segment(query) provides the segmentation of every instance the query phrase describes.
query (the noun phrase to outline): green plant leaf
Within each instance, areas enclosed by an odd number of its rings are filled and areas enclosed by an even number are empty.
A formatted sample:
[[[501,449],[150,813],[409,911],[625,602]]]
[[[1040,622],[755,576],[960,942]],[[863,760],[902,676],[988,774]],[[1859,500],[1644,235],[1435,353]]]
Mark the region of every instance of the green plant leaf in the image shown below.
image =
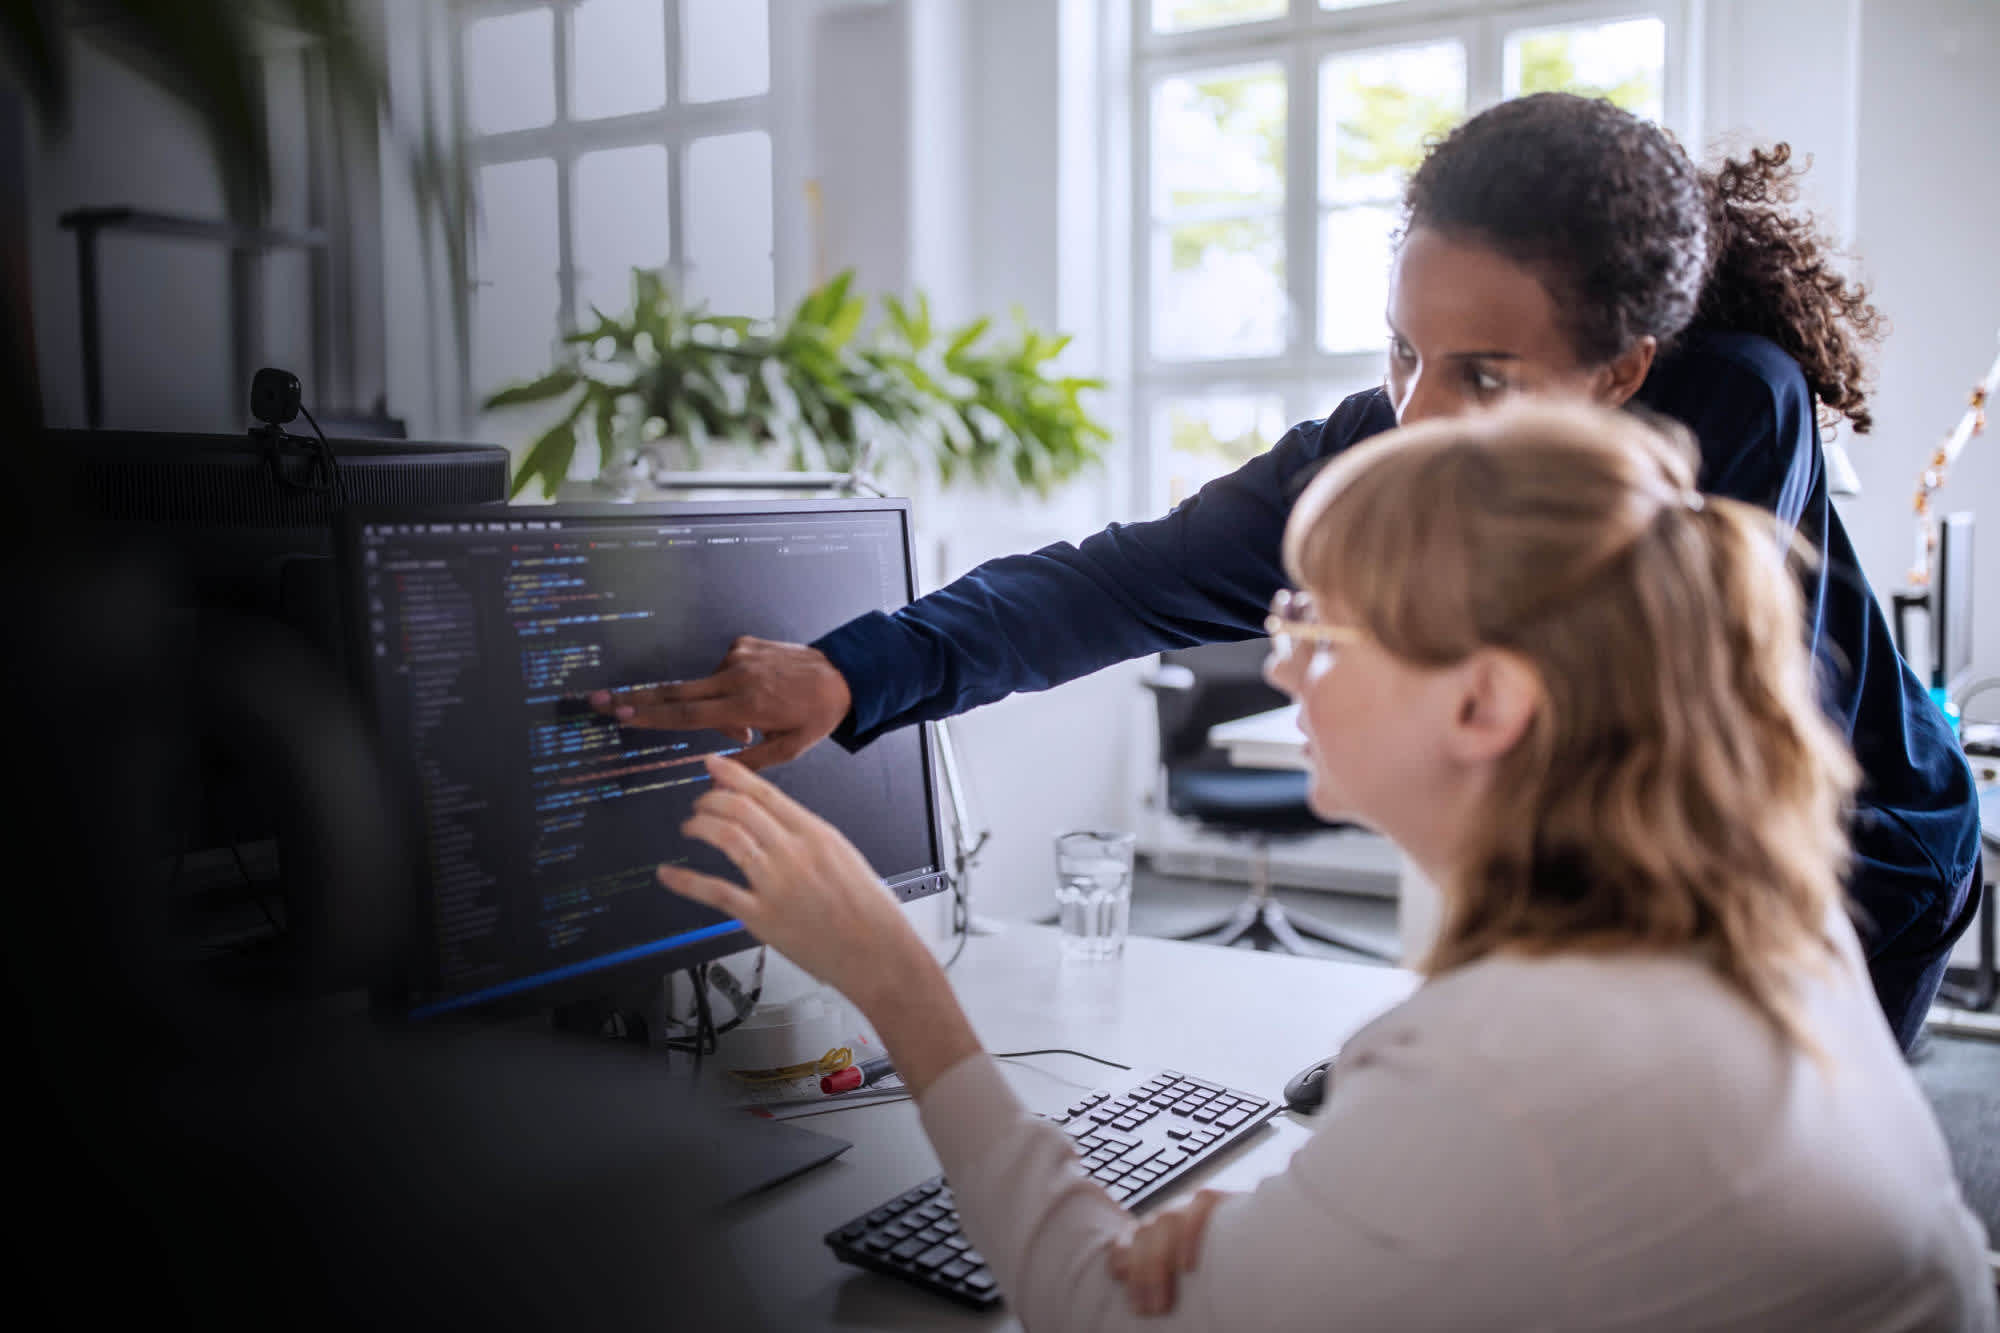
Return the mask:
[[[494,393],[485,400],[483,407],[489,410],[499,409],[527,403],[544,401],[558,396],[576,387],[580,378],[573,368],[563,367],[552,371],[538,379],[506,387]]]
[[[518,496],[531,481],[540,479],[545,497],[554,498],[559,487],[566,478],[577,444],[572,416],[552,427],[535,441],[521,461],[510,489],[510,499]]]

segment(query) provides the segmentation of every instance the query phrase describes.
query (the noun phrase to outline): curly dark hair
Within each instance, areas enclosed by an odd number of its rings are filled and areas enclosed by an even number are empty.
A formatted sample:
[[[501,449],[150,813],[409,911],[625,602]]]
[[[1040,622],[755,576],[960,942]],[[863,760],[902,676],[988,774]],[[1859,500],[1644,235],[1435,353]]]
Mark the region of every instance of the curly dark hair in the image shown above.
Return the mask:
[[[1607,361],[1647,334],[1665,348],[1690,325],[1763,335],[1793,357],[1824,410],[1847,418],[1858,433],[1870,430],[1863,345],[1881,337],[1882,320],[1863,286],[1845,279],[1811,216],[1793,210],[1798,172],[1784,143],[1702,172],[1668,131],[1605,100],[1545,92],[1503,102],[1459,125],[1427,154],[1405,192],[1406,224],[1470,236],[1538,273],[1566,314],[1576,351],[1589,364]]]

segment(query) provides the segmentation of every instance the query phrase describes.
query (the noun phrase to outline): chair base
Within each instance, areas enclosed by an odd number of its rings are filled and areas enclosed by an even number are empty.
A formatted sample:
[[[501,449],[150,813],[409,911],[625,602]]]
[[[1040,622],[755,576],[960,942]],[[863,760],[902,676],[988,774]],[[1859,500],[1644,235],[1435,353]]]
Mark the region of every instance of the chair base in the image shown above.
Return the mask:
[[[1170,934],[1170,938],[1210,943],[1228,947],[1248,937],[1255,948],[1268,948],[1300,955],[1312,955],[1302,935],[1378,961],[1396,963],[1400,959],[1394,951],[1385,950],[1353,932],[1330,925],[1302,912],[1295,914],[1270,896],[1267,847],[1260,839],[1252,865],[1252,883],[1247,897],[1226,915],[1195,928]]]

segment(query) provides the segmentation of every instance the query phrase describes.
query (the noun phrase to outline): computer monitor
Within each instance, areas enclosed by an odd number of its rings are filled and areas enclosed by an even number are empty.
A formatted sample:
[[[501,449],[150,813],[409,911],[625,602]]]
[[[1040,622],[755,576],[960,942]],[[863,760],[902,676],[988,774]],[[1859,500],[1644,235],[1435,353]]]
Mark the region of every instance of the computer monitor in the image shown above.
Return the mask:
[[[156,679],[191,683],[171,725],[186,732],[152,853],[165,870],[150,909],[171,923],[177,945],[248,995],[355,990],[374,961],[377,907],[400,898],[379,869],[401,861],[371,816],[380,792],[355,777],[372,771],[365,720],[344,665],[334,530],[344,505],[505,505],[511,455],[495,444],[335,438],[321,444],[275,435],[61,429],[46,431],[36,447],[61,460],[62,494],[51,499],[76,515],[93,556],[145,570],[154,580],[135,616],[167,617],[175,632],[156,646]]]
[[[1938,523],[1938,562],[1932,606],[1933,661],[1932,686],[1951,700],[1967,683],[1974,660],[1974,635],[1973,513],[1964,511],[1943,516]]]
[[[393,782],[399,786],[421,857],[408,951],[409,993],[389,1006],[411,1018],[520,1012],[598,999],[750,944],[738,923],[666,891],[653,876],[659,862],[680,862],[735,878],[722,855],[677,831],[709,779],[700,759],[742,747],[719,731],[665,732],[623,726],[588,707],[590,691],[709,675],[738,635],[806,643],[858,614],[898,609],[914,595],[914,561],[905,500],[762,500],[633,505],[552,505],[490,510],[411,508],[354,511],[342,540],[354,654]],[[886,884],[906,901],[944,888],[943,830],[927,729],[896,730],[855,753],[824,743],[767,775],[850,837]]]

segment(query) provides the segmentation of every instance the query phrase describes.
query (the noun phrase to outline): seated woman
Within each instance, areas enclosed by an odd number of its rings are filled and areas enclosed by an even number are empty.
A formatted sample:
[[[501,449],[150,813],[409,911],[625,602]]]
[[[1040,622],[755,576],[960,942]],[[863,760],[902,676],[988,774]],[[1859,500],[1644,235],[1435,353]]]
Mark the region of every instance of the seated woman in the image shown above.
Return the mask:
[[[1396,840],[1445,895],[1444,922],[1415,995],[1346,1041],[1313,1134],[1284,1170],[1245,1195],[1205,1195],[1140,1227],[1077,1167],[1062,1130],[1027,1113],[962,1016],[943,971],[850,843],[750,770],[722,758],[685,831],[725,852],[749,886],[662,867],[667,887],[741,918],[753,933],[849,996],[889,1047],[954,1188],[963,1225],[1028,1328],[1231,1328],[1995,1329],[1996,1311],[1980,1226],[1965,1207],[1934,1119],[1880,1016],[1840,891],[1857,765],[1816,701],[1797,590],[1769,512],[1695,492],[1697,453],[1684,432],[1578,402],[1527,403],[1395,430],[1343,452],[1314,477],[1287,523],[1283,558],[1295,586],[1273,605],[1271,678],[1300,701],[1319,813],[1368,822]]]

